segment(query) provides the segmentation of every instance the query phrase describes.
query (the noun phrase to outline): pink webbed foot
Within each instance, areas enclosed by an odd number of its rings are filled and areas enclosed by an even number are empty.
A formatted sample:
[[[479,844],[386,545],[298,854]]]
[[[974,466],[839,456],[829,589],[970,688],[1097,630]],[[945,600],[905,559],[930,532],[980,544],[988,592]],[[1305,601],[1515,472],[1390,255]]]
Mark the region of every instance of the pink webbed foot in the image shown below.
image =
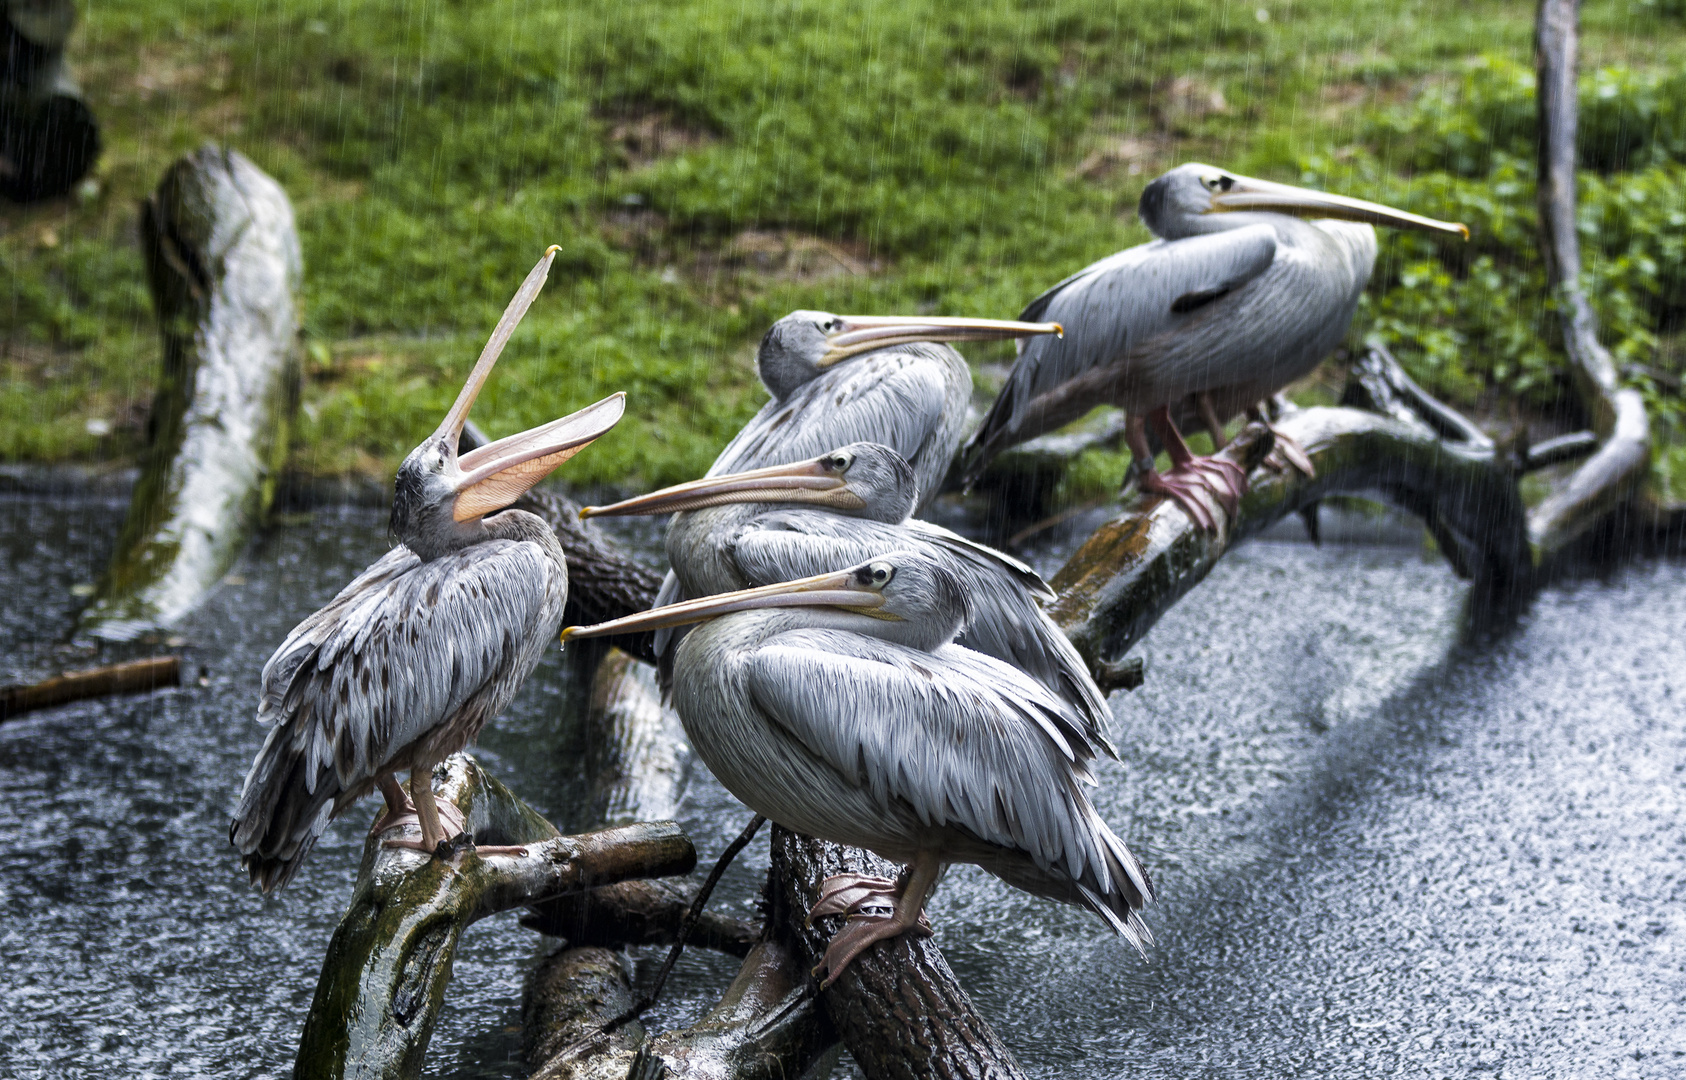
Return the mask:
[[[1240,499],[1247,489],[1246,475],[1238,465],[1223,458],[1191,458],[1185,462],[1162,474],[1150,470],[1141,477],[1141,484],[1144,490],[1163,494],[1173,499],[1199,527],[1209,532],[1216,531],[1217,523],[1203,495],[1211,495],[1231,519],[1237,513]]]
[[[465,822],[462,813],[452,802],[436,802],[436,812],[443,835],[432,844],[428,844],[420,814],[412,804],[409,812],[394,816],[389,812],[377,823],[380,827],[377,832],[400,825],[416,824],[423,834],[420,838],[400,837],[383,841],[383,846],[390,849],[413,850],[430,855],[436,854],[440,843],[452,840],[465,832]]]
[[[900,893],[897,882],[887,878],[849,873],[828,877],[821,882],[821,897],[807,915],[807,923],[811,926],[815,919],[828,916],[857,914],[868,908],[891,909]]]
[[[820,978],[822,988],[829,987],[856,957],[876,943],[896,938],[909,933],[919,937],[929,937],[934,933],[921,912],[917,920],[910,925],[894,916],[853,915],[832,938],[820,963],[813,971],[814,976]]]

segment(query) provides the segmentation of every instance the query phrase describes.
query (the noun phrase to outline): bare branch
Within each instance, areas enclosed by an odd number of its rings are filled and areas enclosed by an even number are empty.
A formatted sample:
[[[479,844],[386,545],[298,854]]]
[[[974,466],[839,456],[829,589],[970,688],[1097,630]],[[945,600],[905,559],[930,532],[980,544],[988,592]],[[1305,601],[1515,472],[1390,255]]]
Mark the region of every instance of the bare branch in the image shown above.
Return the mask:
[[[674,822],[637,825],[566,838],[465,755],[455,755],[435,772],[436,794],[458,806],[477,844],[526,845],[526,858],[460,852],[448,862],[409,851],[383,847],[379,835],[369,837],[353,898],[331,942],[301,1040],[296,1077],[405,1077],[418,1075],[449,977],[455,946],[464,928],[489,914],[632,877],[686,874],[695,866],[695,851]]]
[[[37,683],[0,687],[0,723],[24,713],[94,697],[146,693],[159,688],[180,685],[179,657],[161,656],[63,674]]]

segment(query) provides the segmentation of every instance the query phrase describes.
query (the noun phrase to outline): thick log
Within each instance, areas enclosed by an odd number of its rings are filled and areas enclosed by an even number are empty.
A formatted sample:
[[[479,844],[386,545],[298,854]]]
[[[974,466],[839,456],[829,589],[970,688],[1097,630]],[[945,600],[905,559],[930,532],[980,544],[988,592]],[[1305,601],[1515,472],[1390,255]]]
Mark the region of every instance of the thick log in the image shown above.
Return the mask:
[[[649,609],[661,584],[662,574],[625,555],[602,534],[600,530],[579,520],[579,505],[551,487],[532,490],[514,505],[539,515],[551,525],[568,554],[570,589],[564,620],[569,625],[587,625],[607,621]],[[655,664],[652,633],[603,639],[645,663]]]
[[[1502,611],[1528,590],[1533,575],[1524,512],[1511,462],[1480,433],[1441,405],[1425,414],[1418,411],[1426,397],[1383,350],[1373,348],[1355,365],[1346,400],[1366,407],[1311,408],[1285,414],[1275,426],[1305,447],[1316,468],[1316,478],[1261,463],[1272,441],[1268,430],[1256,424],[1244,429],[1221,455],[1248,470],[1250,489],[1233,521],[1212,507],[1222,525],[1214,534],[1200,530],[1174,502],[1157,496],[1137,496],[1118,517],[1102,526],[1068,561],[1051,583],[1061,596],[1049,610],[1094,670],[1116,663],[1174,603],[1200,582],[1233,545],[1323,498],[1340,494],[1376,494],[1423,519],[1458,573],[1476,582],[1477,608]]]
[[[538,904],[521,918],[522,925],[574,945],[609,947],[671,944],[696,895],[696,883],[637,879]],[[689,944],[741,957],[746,956],[761,936],[761,923],[705,909],[692,933]]]
[[[1601,444],[1596,453],[1529,515],[1529,533],[1539,563],[1548,563],[1637,494],[1650,469],[1651,435],[1641,395],[1636,390],[1618,388],[1615,364],[1597,338],[1597,321],[1580,282],[1581,263],[1576,226],[1576,172],[1578,0],[1539,0],[1535,28],[1536,108],[1540,135],[1536,200],[1548,281],[1555,291],[1571,382]]]
[[[633,997],[625,965],[618,954],[601,947],[564,947],[545,959],[526,981],[523,1010],[524,1050],[527,1061],[552,1063],[533,1074],[546,1080],[624,1080],[646,1032],[636,1020],[611,1033],[598,1035],[604,1025],[631,1006]],[[595,1035],[592,1055],[563,1058],[563,1051],[578,1040]]]
[[[150,420],[151,442],[111,561],[80,621],[80,630],[103,638],[126,639],[182,617],[224,576],[269,508],[286,449],[299,392],[296,302],[302,262],[291,205],[280,186],[240,154],[208,145],[174,163],[142,209],[142,245],[163,342],[162,370]]]
[[[449,978],[456,945],[465,927],[491,914],[634,877],[686,874],[695,866],[695,851],[673,822],[627,826],[581,836],[562,836],[544,819],[487,774],[467,755],[454,755],[434,773],[435,795],[458,806],[476,844],[526,846],[526,857],[459,852],[449,861],[380,845],[394,830],[369,837],[352,900],[331,942],[304,1029],[295,1068],[296,1078],[418,1076]],[[414,824],[394,827],[420,834]]]
[[[905,937],[875,946],[853,961],[830,988],[818,994],[827,1017],[865,1074],[873,1080],[906,1080],[1020,1077],[1024,1075],[1004,1043],[976,1011],[944,959],[934,939]],[[769,886],[769,916],[778,940],[786,942],[809,969],[818,963],[841,920],[827,917],[808,927],[805,913],[819,900],[819,885],[826,877],[845,872],[894,877],[900,869],[869,853],[774,828]]]
[[[27,712],[95,697],[144,693],[160,688],[177,686],[180,682],[179,657],[161,656],[96,668],[66,673],[38,683],[0,687],[0,723]]]

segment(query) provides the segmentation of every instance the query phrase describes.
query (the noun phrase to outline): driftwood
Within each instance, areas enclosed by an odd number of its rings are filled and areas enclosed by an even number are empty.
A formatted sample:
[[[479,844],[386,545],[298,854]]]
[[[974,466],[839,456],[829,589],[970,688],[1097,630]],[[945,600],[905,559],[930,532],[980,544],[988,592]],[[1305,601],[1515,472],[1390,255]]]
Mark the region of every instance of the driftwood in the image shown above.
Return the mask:
[[[527,857],[460,852],[448,862],[410,851],[381,847],[383,837],[415,825],[401,825],[369,837],[353,898],[331,942],[304,1029],[295,1068],[297,1078],[417,1076],[449,979],[456,944],[464,928],[486,916],[629,878],[686,874],[695,866],[695,851],[673,822],[634,825],[578,836],[564,836],[465,755],[454,755],[434,773],[436,795],[458,806],[475,843],[526,846]]]
[[[1597,321],[1580,282],[1581,264],[1576,226],[1576,171],[1578,0],[1540,0],[1535,24],[1536,104],[1539,131],[1537,201],[1542,253],[1557,302],[1571,382],[1600,442],[1598,450],[1530,515],[1529,533],[1543,563],[1552,559],[1638,493],[1650,466],[1651,438],[1642,398],[1637,390],[1618,388],[1614,363],[1597,338]]]
[[[280,186],[240,154],[208,146],[175,162],[142,208],[142,246],[163,342],[163,364],[149,424],[152,439],[111,561],[80,621],[80,630],[98,637],[127,638],[182,617],[222,578],[270,507],[299,394],[296,303],[302,261],[290,203]]]
[[[88,698],[150,692],[154,689],[177,686],[180,682],[179,657],[163,656],[66,673],[38,683],[0,687],[0,723],[30,711],[48,708]]]

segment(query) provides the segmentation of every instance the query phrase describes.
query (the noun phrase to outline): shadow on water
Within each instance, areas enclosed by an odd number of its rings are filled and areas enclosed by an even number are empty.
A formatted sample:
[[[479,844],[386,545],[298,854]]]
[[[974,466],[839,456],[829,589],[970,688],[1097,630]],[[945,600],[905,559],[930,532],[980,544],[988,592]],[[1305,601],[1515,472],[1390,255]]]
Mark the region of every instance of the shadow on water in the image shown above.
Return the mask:
[[[1151,867],[1163,896],[1148,918],[1158,939],[1144,961],[1088,916],[1017,894],[973,869],[951,872],[930,911],[949,960],[1034,1076],[1672,1076],[1686,1066],[1686,638],[1686,566],[1642,565],[1549,589],[1505,633],[1469,638],[1460,619],[1466,590],[1431,553],[1398,542],[1312,546],[1276,539],[1240,548],[1143,640],[1147,685],[1112,699],[1122,761],[1103,770],[1096,803]],[[191,685],[147,697],[75,704],[0,728],[0,912],[0,1075],[286,1075],[325,944],[345,901],[372,805],[336,822],[288,892],[266,902],[246,885],[226,844],[226,817],[262,732],[250,723],[261,665],[287,631],[387,546],[383,512],[326,509],[265,539],[182,631]],[[0,516],[2,677],[28,679],[79,661],[54,644],[75,613],[71,587],[93,580],[121,517],[120,502],[8,499]],[[504,916],[467,934],[429,1059],[431,1076],[518,1077],[520,984],[541,943]],[[577,691],[566,662],[552,654],[481,742],[486,766],[564,828],[585,821]],[[748,814],[699,769],[682,816],[708,863]],[[688,955],[653,1023],[682,1023],[704,1010],[737,965],[724,957]],[[753,904],[767,855],[764,842],[746,853],[716,896],[741,911]],[[1076,520],[1026,554],[1047,571],[1087,530]],[[653,553],[658,529],[625,534]],[[635,958],[641,975],[660,961],[655,952]]]

